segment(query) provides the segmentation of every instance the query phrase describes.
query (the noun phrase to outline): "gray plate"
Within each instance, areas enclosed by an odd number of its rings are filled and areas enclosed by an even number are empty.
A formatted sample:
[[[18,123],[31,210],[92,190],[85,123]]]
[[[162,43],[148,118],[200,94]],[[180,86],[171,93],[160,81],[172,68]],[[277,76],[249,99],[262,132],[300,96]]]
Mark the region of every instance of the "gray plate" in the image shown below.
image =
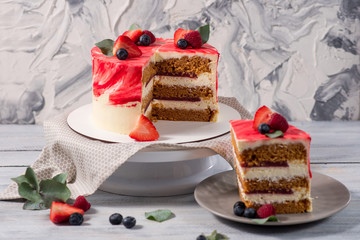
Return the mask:
[[[319,173],[313,172],[312,178],[311,195],[313,199],[313,210],[311,213],[291,214],[278,214],[277,217],[280,222],[266,222],[264,225],[280,226],[307,223],[323,219],[328,217],[344,209],[350,203],[350,193],[344,185],[338,181],[328,176]],[[235,171],[231,170],[211,176],[200,183],[197,186],[194,193],[195,198],[199,205],[218,216],[226,219],[238,222],[257,225],[258,224],[247,218],[234,215],[233,210],[234,203],[240,200],[236,180],[236,176]]]

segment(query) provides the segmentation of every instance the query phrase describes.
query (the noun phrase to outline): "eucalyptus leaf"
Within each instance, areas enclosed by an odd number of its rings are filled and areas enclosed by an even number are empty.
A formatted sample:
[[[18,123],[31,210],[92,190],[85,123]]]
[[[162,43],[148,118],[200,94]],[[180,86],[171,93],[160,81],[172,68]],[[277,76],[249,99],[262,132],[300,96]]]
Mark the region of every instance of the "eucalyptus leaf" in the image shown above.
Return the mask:
[[[263,224],[269,221],[278,222],[280,221],[274,216],[268,216],[270,217],[259,219],[252,219],[252,221],[259,224]]]
[[[131,25],[129,29],[129,31],[132,31],[137,29],[141,29],[140,25],[134,23],[134,24]]]
[[[200,34],[202,40],[202,44],[206,43],[208,41],[210,32],[210,27],[208,23],[207,25],[201,26],[196,29]]]
[[[26,201],[23,206],[23,209],[26,210],[41,210],[48,209],[48,208],[45,204],[43,200],[40,200],[36,202],[28,201]]]
[[[26,169],[25,176],[27,178],[28,182],[29,183],[33,186],[38,193],[39,193],[40,189],[38,180],[37,179],[36,175],[32,168],[29,167]]]
[[[284,135],[284,134],[281,130],[277,130],[275,131],[270,133],[266,133],[265,135],[270,138],[274,138],[283,137]]]
[[[164,209],[165,210],[161,209],[150,212],[145,212],[145,217],[150,220],[153,220],[158,222],[162,222],[169,219],[171,217],[172,213],[170,210]]]
[[[113,53],[113,47],[115,42],[111,39],[105,39],[95,44],[101,51],[105,56],[110,57],[114,56]]]
[[[40,182],[41,194],[46,198],[48,198],[56,200],[60,200],[64,202],[66,202],[69,197],[70,197],[71,193],[67,186],[66,185],[61,183],[54,180],[43,180]]]
[[[19,185],[18,190],[20,196],[30,201],[35,202],[39,201],[41,200],[41,196],[29,183],[25,182],[24,182]]]
[[[228,237],[226,235],[218,233],[217,232],[215,229],[211,234],[212,235],[206,236],[206,239],[209,240],[228,240]]]
[[[66,180],[68,175],[68,173],[62,173],[60,174],[59,174],[53,177],[53,181],[54,180],[60,183],[65,184],[66,184]]]
[[[25,176],[26,175],[22,175],[20,176],[19,176],[15,178],[11,178],[11,180],[12,180],[18,184],[19,185],[24,182],[27,183],[29,183],[30,184],[28,180]]]

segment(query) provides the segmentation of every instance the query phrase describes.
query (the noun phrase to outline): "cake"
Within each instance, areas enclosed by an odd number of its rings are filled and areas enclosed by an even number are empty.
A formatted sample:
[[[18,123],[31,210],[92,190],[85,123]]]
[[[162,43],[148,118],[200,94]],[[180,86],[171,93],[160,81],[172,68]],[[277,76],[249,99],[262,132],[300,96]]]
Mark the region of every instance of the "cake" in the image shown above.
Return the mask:
[[[254,120],[230,120],[231,136],[234,153],[234,165],[237,177],[237,183],[241,200],[245,203],[246,207],[257,209],[263,205],[270,204],[274,206],[277,214],[312,212],[312,204],[310,194],[311,175],[309,161],[309,151],[311,138],[307,133],[293,126],[289,125],[284,132],[278,130],[280,137],[269,137],[254,127]],[[277,130],[269,127],[270,131]],[[271,113],[268,119],[263,122],[269,121]]]
[[[156,41],[148,46],[138,46],[142,53],[139,57],[128,58],[123,61],[114,56],[107,57],[99,47],[92,48],[91,53],[93,65],[93,122],[99,128],[122,134],[129,134],[141,114],[153,121],[161,120],[182,121],[201,121],[216,122],[219,112],[217,98],[217,69],[219,54],[216,48],[206,43],[197,48],[189,48],[181,49],[174,43],[174,39],[168,39],[156,38]]]

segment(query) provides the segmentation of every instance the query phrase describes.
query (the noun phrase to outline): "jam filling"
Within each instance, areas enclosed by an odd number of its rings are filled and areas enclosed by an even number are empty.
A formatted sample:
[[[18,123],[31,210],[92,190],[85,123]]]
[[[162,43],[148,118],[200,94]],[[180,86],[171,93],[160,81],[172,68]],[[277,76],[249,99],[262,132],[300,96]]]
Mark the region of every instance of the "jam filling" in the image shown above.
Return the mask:
[[[249,166],[246,162],[242,162],[240,163],[241,167],[249,167],[247,168],[256,167],[287,167],[289,166],[287,162],[288,161],[271,162],[273,161],[263,161],[259,162],[256,166]]]

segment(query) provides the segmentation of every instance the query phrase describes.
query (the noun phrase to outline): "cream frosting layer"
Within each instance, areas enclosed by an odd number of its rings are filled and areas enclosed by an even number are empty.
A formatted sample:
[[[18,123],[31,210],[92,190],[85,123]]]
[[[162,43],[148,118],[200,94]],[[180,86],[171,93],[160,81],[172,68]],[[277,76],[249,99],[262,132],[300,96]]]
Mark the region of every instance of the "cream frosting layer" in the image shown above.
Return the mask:
[[[214,74],[210,73],[202,73],[196,78],[183,77],[173,76],[167,76],[155,75],[154,77],[155,83],[162,84],[160,85],[175,86],[196,87],[201,86],[205,86],[210,88],[214,91],[216,91],[216,77]]]
[[[213,110],[217,110],[218,109],[216,104],[210,99],[203,99],[200,101],[195,102],[187,101],[162,100],[154,99],[151,104],[159,104],[164,108],[169,108],[185,110],[204,110],[209,108]]]

